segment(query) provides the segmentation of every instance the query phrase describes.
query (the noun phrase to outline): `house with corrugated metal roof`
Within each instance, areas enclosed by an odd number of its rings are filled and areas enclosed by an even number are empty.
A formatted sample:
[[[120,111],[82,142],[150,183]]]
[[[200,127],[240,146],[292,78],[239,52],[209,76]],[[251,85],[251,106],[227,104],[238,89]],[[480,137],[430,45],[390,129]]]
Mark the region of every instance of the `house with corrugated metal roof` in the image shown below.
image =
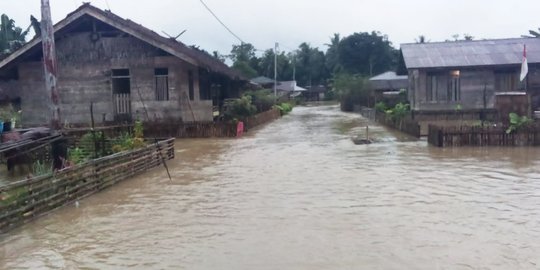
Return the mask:
[[[408,85],[408,77],[405,75],[398,75],[393,71],[388,71],[369,78],[372,91],[373,102],[376,103],[380,101],[391,107],[395,106],[398,102],[405,101],[405,98],[401,96],[407,91]]]
[[[89,104],[93,102],[94,113],[99,122],[122,121],[137,118],[145,120],[145,111],[148,111],[149,120],[181,120],[185,122],[213,121],[213,110],[226,98],[236,97],[248,80],[225,64],[202,51],[171,38],[164,37],[128,19],[121,18],[109,11],[104,11],[88,4],[84,4],[54,26],[58,71],[58,84],[62,121],[71,124],[88,124],[90,120]],[[0,62],[0,95],[21,101],[23,125],[28,126],[48,123],[50,114],[48,93],[45,88],[43,66],[43,56],[40,36],[32,40]]]
[[[424,112],[441,113],[459,110],[484,112],[497,109],[497,97],[507,95],[528,95],[531,104],[513,104],[510,110],[523,111],[523,106],[531,106],[534,111],[540,107],[540,38],[511,38],[504,39],[407,44],[401,44],[401,49],[408,74],[408,96],[413,112]],[[529,72],[525,80],[520,83],[519,79],[524,47],[526,45]]]

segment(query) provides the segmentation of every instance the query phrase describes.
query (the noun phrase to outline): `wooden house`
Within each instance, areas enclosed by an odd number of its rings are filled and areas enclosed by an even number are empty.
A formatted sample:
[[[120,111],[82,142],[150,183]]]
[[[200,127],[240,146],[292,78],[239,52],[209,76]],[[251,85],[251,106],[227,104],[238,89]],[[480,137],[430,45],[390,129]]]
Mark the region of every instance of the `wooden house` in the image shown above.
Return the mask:
[[[371,106],[378,102],[384,102],[387,106],[391,107],[395,106],[398,102],[406,102],[405,94],[408,87],[408,77],[405,75],[398,75],[393,71],[388,71],[375,76],[369,79],[372,90],[371,97],[372,99]]]
[[[458,111],[465,113],[469,112],[474,115],[477,111],[478,118],[485,112],[498,110],[497,104],[505,104],[496,100],[504,99],[508,96],[521,96],[526,95],[529,104],[516,104],[508,110],[516,110],[526,113],[530,107],[534,110],[540,109],[540,38],[513,38],[487,40],[405,44],[400,45],[406,67],[408,71],[408,97],[412,110],[418,115],[442,115]],[[524,46],[526,46],[529,73],[522,83],[519,79]]]
[[[57,85],[60,95],[62,124],[88,124],[90,120],[89,106],[92,101],[94,105],[94,116],[98,122],[108,122],[130,120],[136,118],[143,120],[180,120],[187,122],[212,121],[215,108],[223,99],[235,97],[247,81],[238,73],[223,63],[202,51],[184,44],[172,38],[166,38],[130,20],[121,18],[109,11],[103,11],[89,4],[84,4],[54,26],[58,71],[58,81]],[[22,111],[22,122],[24,126],[45,124],[49,122],[49,94],[45,90],[41,39],[38,36],[0,62],[0,96],[10,99],[19,98]],[[145,116],[145,107],[148,112],[149,119]]]

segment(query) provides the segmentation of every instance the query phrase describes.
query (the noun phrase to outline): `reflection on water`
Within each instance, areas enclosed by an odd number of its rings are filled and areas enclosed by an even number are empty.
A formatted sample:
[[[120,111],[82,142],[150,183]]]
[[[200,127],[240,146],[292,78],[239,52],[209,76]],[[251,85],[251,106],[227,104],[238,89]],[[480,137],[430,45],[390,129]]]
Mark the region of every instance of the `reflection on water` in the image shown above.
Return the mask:
[[[113,269],[123,268],[142,269],[535,269],[540,267],[540,183],[538,148],[469,148],[439,149],[370,123],[370,134],[380,142],[370,145],[354,145],[350,138],[363,133],[367,122],[358,115],[339,112],[336,106],[296,108],[293,113],[240,139],[228,140],[177,140],[177,158],[169,163],[174,181],[169,181],[163,169],[157,169],[83,200],[78,207],[66,207],[0,238],[0,269],[51,269],[74,268]]]

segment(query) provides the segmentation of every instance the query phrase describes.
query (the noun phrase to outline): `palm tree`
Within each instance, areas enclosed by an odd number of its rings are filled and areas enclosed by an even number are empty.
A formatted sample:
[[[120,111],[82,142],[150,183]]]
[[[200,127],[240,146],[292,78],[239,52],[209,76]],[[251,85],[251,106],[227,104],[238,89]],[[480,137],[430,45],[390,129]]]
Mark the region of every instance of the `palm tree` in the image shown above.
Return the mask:
[[[540,31],[540,27],[539,29],[538,27],[538,31],[532,30],[529,30],[529,34],[532,35],[528,37],[531,37],[540,38],[540,32],[537,32]]]
[[[332,73],[338,72],[340,69],[339,61],[338,56],[338,47],[341,40],[341,38],[339,33],[334,33],[334,34],[330,39],[330,43],[325,43],[324,45],[328,46],[328,48],[326,52],[326,67],[329,72]]]
[[[10,53],[15,50],[21,46],[25,43],[25,38],[28,32],[28,28],[25,32],[19,27],[15,26],[15,21],[9,18],[5,13],[0,16],[0,54],[6,54]]]

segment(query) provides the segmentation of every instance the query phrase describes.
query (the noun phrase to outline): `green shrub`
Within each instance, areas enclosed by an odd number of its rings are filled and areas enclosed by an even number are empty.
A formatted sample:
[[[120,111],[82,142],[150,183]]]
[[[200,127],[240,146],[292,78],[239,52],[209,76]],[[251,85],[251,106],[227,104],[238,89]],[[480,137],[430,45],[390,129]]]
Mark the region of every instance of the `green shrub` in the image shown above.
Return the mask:
[[[68,149],[68,160],[72,162],[74,164],[78,164],[82,163],[87,160],[88,160],[89,156],[85,154],[81,148],[77,147],[73,148]]]
[[[294,106],[289,103],[285,102],[278,105],[275,105],[275,109],[276,107],[280,112],[281,115],[285,115],[292,111],[293,107]]]
[[[88,132],[82,136],[79,142],[78,146],[82,152],[84,156],[89,157],[87,158],[94,157],[98,157],[102,156],[106,153],[105,149],[96,149],[96,143],[98,143],[98,146],[100,141],[106,139],[102,137],[105,135],[101,132],[97,131],[98,132]],[[100,151],[97,150],[102,150]]]
[[[134,126],[134,137],[137,138],[144,138],[143,125],[142,121],[138,120],[136,120]]]
[[[244,94],[244,96],[248,96],[251,98],[251,102],[256,108],[258,113],[271,109],[274,104],[275,98],[273,93],[272,90],[268,89],[263,89],[261,90],[249,91]]]
[[[507,135],[529,125],[534,121],[526,116],[520,116],[513,112],[509,114],[509,126],[507,130],[506,131]]]
[[[394,108],[385,111],[386,115],[386,116],[399,125],[399,128],[401,128],[403,123],[403,120],[410,110],[409,104],[398,103]]]
[[[251,102],[251,96],[247,95],[245,95],[240,98],[235,100],[234,101],[229,109],[225,113],[225,117],[227,120],[238,119],[243,119],[252,115],[256,114],[257,110],[257,109]]]
[[[383,112],[383,113],[387,111],[388,109],[387,105],[384,102],[380,101],[375,104],[374,108],[376,112]]]
[[[34,176],[38,176],[52,174],[52,165],[47,163],[48,162],[42,162],[39,160],[38,160],[34,162],[32,168],[32,172]]]

